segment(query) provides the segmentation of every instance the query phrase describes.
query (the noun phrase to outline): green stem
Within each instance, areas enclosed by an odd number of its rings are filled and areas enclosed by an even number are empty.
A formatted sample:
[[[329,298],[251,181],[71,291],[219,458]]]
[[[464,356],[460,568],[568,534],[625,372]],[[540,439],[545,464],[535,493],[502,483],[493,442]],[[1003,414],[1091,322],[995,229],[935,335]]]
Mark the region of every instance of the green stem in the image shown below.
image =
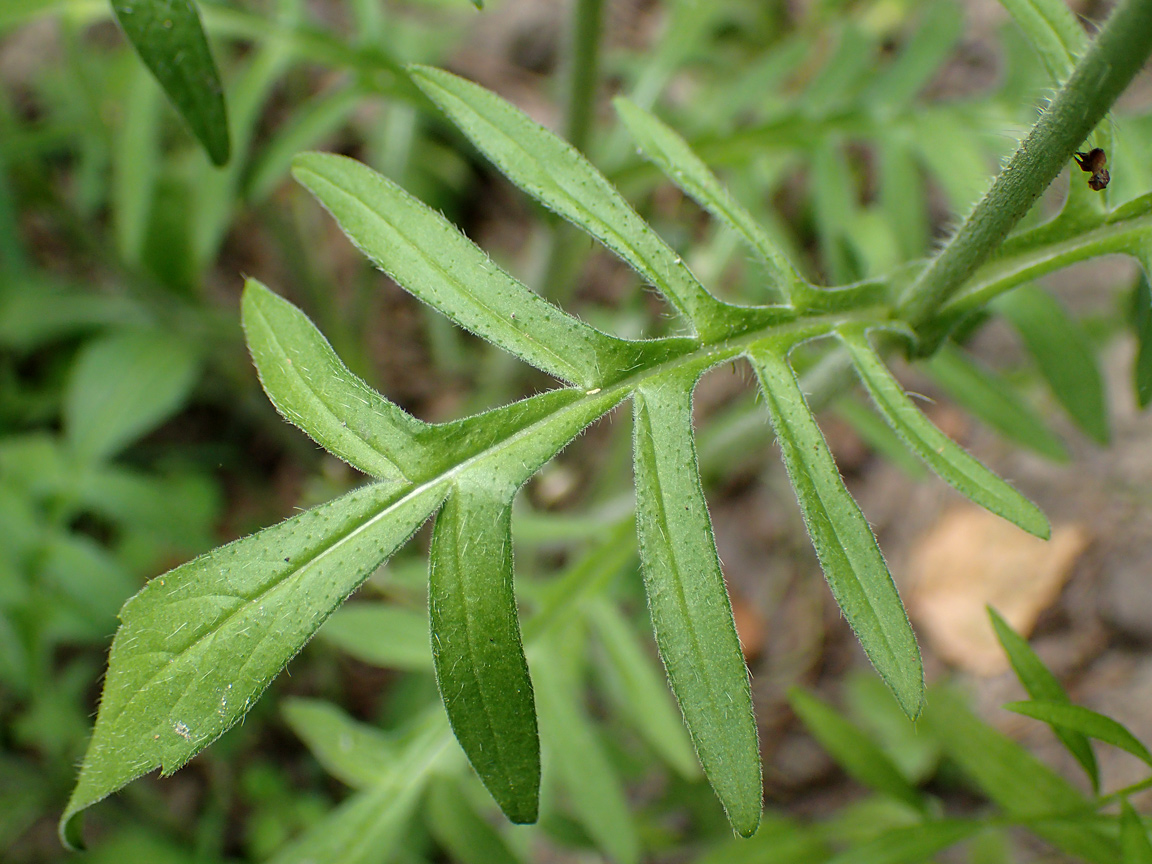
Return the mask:
[[[1122,0],[1065,83],[992,186],[945,247],[906,292],[899,311],[900,318],[920,329],[998,247],[1009,231],[1024,216],[1103,117],[1152,52],[1152,0]],[[934,341],[921,341],[920,353],[930,353],[942,337],[937,336]]]
[[[566,78],[566,112],[564,128],[564,135],[572,146],[585,153],[591,130],[598,83],[601,27],[603,15],[603,0],[575,0],[571,41],[568,47]]]

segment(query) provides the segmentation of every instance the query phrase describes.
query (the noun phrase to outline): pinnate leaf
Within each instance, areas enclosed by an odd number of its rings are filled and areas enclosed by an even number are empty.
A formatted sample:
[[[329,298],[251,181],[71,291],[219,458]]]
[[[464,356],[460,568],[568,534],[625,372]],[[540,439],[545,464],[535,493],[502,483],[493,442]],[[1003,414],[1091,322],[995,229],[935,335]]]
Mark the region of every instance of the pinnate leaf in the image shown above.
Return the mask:
[[[916,718],[922,709],[924,692],[923,669],[919,650],[900,597],[867,521],[845,487],[832,456],[785,358],[786,349],[774,343],[753,348],[748,354],[758,376],[781,453],[809,533],[832,593],[870,660],[909,717]]]

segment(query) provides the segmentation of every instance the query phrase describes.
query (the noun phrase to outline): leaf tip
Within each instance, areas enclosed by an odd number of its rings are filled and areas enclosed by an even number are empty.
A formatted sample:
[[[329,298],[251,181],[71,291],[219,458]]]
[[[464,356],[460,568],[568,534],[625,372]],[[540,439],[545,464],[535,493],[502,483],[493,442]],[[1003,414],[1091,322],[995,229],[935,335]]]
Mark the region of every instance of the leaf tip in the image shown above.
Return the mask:
[[[69,806],[63,814],[58,825],[58,836],[63,846],[71,852],[83,852],[86,848],[83,837],[83,821],[82,812]]]

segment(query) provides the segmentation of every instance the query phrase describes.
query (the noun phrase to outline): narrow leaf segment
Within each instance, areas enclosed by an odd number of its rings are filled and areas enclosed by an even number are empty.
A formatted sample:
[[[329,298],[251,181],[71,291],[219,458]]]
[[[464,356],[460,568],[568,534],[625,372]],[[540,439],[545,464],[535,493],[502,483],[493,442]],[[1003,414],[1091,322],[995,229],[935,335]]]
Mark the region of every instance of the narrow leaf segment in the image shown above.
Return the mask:
[[[552,305],[507,274],[447,220],[383,176],[357,161],[329,154],[306,153],[295,159],[293,175],[318,198],[355,245],[401,286],[466,329],[546,372],[585,388],[605,385],[609,376],[634,366],[643,350],[640,343],[625,342],[598,331]]]
[[[436,519],[430,556],[429,601],[433,654],[438,685],[452,728],[473,767],[508,818],[517,824],[536,821],[540,778],[540,754],[533,691],[523,650],[513,586],[511,532],[511,498],[495,494],[484,484],[460,482],[451,493]]]
[[[754,347],[748,354],[759,378],[774,431],[809,534],[833,594],[871,662],[892,691],[906,714],[914,720],[921,712],[924,696],[923,668],[919,650],[900,597],[868,523],[844,485],[833,458],[785,358],[786,349],[774,343]]]
[[[230,158],[229,130],[222,84],[193,0],[112,0],[113,10],[126,36],[216,165],[224,165]]]
[[[399,480],[410,480],[401,466],[418,459],[423,449],[416,436],[427,426],[399,408],[350,372],[304,313],[251,278],[245,285],[241,306],[246,340],[262,384],[279,413],[329,451],[370,476]]]
[[[641,149],[672,181],[694,200],[738,233],[759,256],[786,303],[798,301],[802,304],[809,287],[748,211],[737,202],[681,136],[654,116],[626,98],[618,96],[614,102],[618,114]]]
[[[1055,676],[1042,662],[1025,639],[1018,634],[1000,615],[995,609],[989,606],[988,611],[996,635],[1021,683],[1034,700],[1071,704],[1071,700]],[[1063,726],[1053,725],[1053,731],[1081,765],[1089,776],[1094,791],[1099,791],[1099,770],[1094,753],[1086,736]]]
[[[593,236],[629,264],[656,289],[704,336],[724,304],[707,292],[681,259],[630,206],[615,188],[580,152],[501,98],[478,85],[439,69],[416,65],[409,70],[413,81],[513,183],[562,217]]]
[[[721,801],[736,832],[749,837],[759,825],[762,800],[759,748],[747,671],[738,640],[699,477],[692,432],[691,395],[696,373],[680,373],[646,381],[634,394],[635,428],[634,434],[637,525],[643,570],[654,632],[667,672],[704,771]]]
[[[1050,525],[1041,510],[951,440],[932,424],[912,402],[868,342],[864,326],[847,324],[838,329],[838,335],[848,351],[856,370],[884,418],[905,443],[939,476],[968,498],[1034,535],[1046,539],[1050,536]]]

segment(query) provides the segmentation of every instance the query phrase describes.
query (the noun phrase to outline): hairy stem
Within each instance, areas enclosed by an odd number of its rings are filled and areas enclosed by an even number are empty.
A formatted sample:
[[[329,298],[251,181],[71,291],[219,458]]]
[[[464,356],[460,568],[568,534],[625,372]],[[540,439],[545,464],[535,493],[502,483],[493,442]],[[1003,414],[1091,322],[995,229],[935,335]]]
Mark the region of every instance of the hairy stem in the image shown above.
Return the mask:
[[[904,294],[898,315],[916,329],[925,324],[999,246],[1009,231],[1024,216],[1103,117],[1152,52],[1152,0],[1122,0],[1065,83],[986,194],[945,247]],[[938,333],[920,342],[919,353],[931,353],[944,335]]]

